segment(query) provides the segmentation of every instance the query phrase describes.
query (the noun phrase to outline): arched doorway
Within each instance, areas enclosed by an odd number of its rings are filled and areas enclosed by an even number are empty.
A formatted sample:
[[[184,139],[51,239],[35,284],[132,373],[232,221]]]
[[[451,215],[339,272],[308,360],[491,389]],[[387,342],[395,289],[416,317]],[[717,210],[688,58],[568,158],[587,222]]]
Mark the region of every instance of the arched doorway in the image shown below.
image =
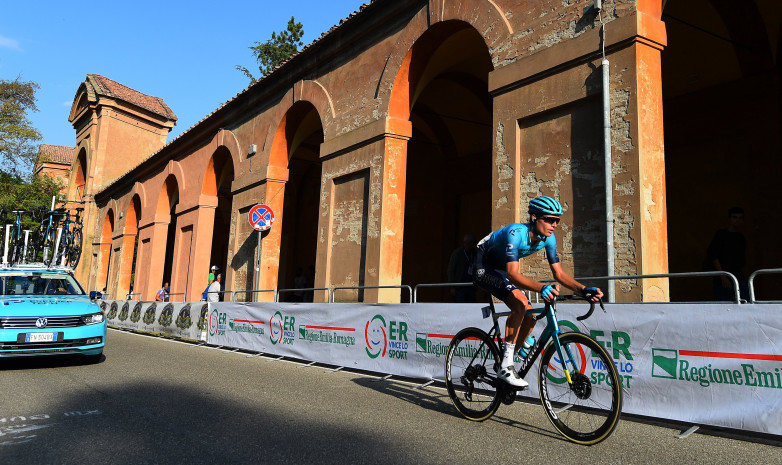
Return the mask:
[[[113,209],[109,209],[104,218],[100,239],[98,257],[98,269],[96,285],[97,290],[101,290],[106,289],[110,296],[115,297],[116,289],[109,289],[109,280],[113,254],[112,241],[115,222],[114,213]]]
[[[666,25],[668,44],[662,55],[662,77],[665,143],[669,252],[670,272],[687,272],[708,269],[706,250],[716,230],[728,227],[728,210],[734,206],[741,206],[746,212],[742,231],[747,241],[745,274],[757,269],[778,267],[782,249],[775,237],[776,232],[782,225],[782,211],[778,208],[782,191],[775,177],[781,171],[782,131],[779,50],[781,40],[782,2],[745,1],[740,4],[703,0],[665,1],[662,18]],[[713,300],[712,279],[699,280],[671,280],[671,300]]]
[[[308,102],[297,102],[287,113],[283,121],[288,173],[288,180],[285,185],[281,239],[277,289],[287,289],[313,287],[317,250],[317,235],[322,166],[319,156],[324,135],[320,116],[314,106]],[[312,293],[286,292],[280,295],[281,300],[312,300]],[[282,146],[275,146],[279,151]]]
[[[135,277],[137,264],[139,238],[138,232],[141,213],[141,203],[138,195],[134,195],[127,210],[125,222],[125,233],[123,238],[122,255],[117,298],[123,298],[127,296],[134,297],[140,290],[139,288],[134,292]]]
[[[75,170],[73,178],[73,183],[68,193],[68,199],[82,202],[86,186],[86,174],[87,164],[86,151],[85,149],[81,149],[76,159]]]
[[[179,200],[179,189],[177,181],[173,175],[169,175],[162,188],[157,207],[157,214],[162,217],[169,216],[169,221],[166,234],[165,247],[165,251],[163,268],[162,283],[172,283],[173,265],[177,227],[176,214],[176,210]],[[184,290],[173,289],[172,292],[184,292]]]
[[[230,152],[224,147],[220,147],[210,160],[207,168],[203,190],[204,195],[217,196],[217,205],[214,218],[209,266],[217,265],[224,277],[223,282],[225,283],[225,271],[227,267],[227,263],[232,205],[232,199],[231,186],[234,179],[234,167]]]
[[[450,281],[447,271],[451,254],[462,245],[465,235],[471,234],[479,239],[491,231],[492,101],[488,91],[488,74],[493,68],[490,55],[480,34],[466,23],[450,21],[433,26],[416,42],[411,51],[409,70],[409,100],[412,137],[408,143],[406,180],[402,274],[402,284],[438,283]],[[450,301],[450,289],[439,289],[425,293],[424,300]]]

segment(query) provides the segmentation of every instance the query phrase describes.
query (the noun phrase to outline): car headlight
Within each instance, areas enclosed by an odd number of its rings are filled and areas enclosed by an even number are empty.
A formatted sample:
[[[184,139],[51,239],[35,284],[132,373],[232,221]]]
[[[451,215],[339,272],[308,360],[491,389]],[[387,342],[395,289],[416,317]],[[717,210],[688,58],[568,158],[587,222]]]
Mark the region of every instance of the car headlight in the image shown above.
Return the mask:
[[[85,315],[81,317],[84,324],[89,325],[102,323],[104,320],[104,314],[101,312]]]

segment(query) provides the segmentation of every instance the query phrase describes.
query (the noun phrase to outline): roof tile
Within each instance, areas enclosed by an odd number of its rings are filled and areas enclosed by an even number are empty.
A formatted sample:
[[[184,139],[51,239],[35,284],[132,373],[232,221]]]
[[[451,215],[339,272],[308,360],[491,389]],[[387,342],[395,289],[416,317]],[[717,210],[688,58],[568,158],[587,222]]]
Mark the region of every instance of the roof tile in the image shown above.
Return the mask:
[[[103,76],[96,74],[88,74],[87,77],[94,85],[94,89],[97,94],[119,99],[125,101],[169,119],[176,122],[177,118],[173,112],[165,103],[162,98],[147,95],[133,89]]]

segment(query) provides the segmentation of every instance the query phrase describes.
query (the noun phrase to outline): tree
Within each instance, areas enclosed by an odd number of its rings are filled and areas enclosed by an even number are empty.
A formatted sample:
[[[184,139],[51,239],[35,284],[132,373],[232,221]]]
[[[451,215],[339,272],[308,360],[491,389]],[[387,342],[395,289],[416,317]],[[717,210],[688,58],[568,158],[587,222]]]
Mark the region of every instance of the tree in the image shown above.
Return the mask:
[[[45,206],[48,210],[51,206],[52,197],[57,196],[56,201],[61,201],[63,197],[58,194],[62,187],[60,182],[48,176],[42,175],[33,176],[30,181],[26,181],[22,177],[4,172],[0,172],[0,209],[5,209],[7,220],[13,220],[13,215],[10,211],[20,209],[31,211],[41,206]],[[30,215],[25,215],[22,220],[26,229],[29,229],[36,223]]]
[[[256,79],[248,69],[240,65],[236,65],[236,69],[245,74],[250,80],[251,84],[267,74],[281,64],[298,51],[299,47],[303,45],[301,41],[304,32],[302,23],[296,23],[293,15],[287,25],[287,29],[278,33],[272,32],[271,38],[265,42],[255,42],[254,46],[249,47],[259,66],[260,76]]]
[[[14,176],[19,177],[24,173],[30,172],[38,154],[38,148],[36,144],[42,137],[39,131],[34,127],[27,117],[28,111],[38,111],[35,94],[40,85],[32,81],[22,82],[18,76],[14,81],[0,80],[0,156],[0,172]]]

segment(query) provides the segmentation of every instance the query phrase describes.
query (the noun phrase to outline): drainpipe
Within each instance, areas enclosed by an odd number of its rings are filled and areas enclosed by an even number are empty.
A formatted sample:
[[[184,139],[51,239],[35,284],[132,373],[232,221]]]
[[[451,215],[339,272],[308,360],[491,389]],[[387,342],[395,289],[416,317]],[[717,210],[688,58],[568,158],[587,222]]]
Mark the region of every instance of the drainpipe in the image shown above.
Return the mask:
[[[612,170],[611,137],[610,101],[609,68],[609,61],[604,57],[601,64],[603,83],[603,113],[604,147],[605,197],[606,242],[607,264],[607,276],[615,276],[615,269],[614,233],[613,210],[613,183]],[[615,280],[609,280],[607,284],[607,300],[611,302],[615,301]]]
[[[602,90],[604,145],[605,208],[606,233],[607,276],[615,276],[615,268],[614,232],[613,209],[613,186],[611,144],[610,86],[609,63],[605,54],[606,31],[602,16],[602,0],[595,0],[594,7],[599,16],[602,32],[601,42],[602,58],[601,66],[602,72]],[[615,301],[615,280],[608,280],[607,287],[607,301],[611,302]]]

